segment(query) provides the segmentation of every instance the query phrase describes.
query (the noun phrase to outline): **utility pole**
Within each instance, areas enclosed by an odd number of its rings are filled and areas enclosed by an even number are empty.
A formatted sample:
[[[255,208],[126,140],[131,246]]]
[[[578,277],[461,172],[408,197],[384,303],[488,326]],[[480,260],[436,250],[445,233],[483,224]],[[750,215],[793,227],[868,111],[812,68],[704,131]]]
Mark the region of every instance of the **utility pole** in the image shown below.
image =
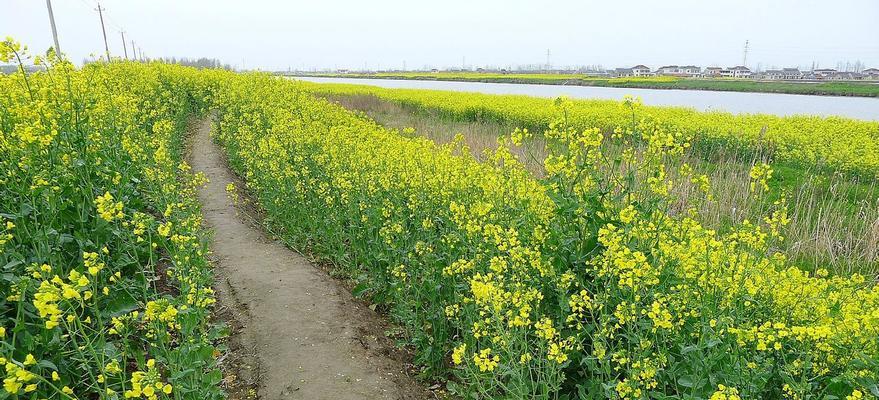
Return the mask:
[[[61,56],[61,52],[57,34],[57,32],[53,12],[51,2],[51,0],[46,0],[47,8],[54,41],[56,55],[60,58]]]
[[[133,54],[132,58],[137,61],[138,60],[137,49],[135,45],[135,41],[133,40],[131,40],[131,42]]]
[[[551,69],[550,57],[551,55],[550,49],[547,49],[546,54],[546,69],[547,71]]]
[[[104,42],[105,44],[105,49],[107,60],[107,62],[110,62],[110,56],[108,44],[107,39],[106,32],[102,15],[102,11],[106,8],[102,8],[100,4],[98,2],[98,6],[96,10],[99,12],[99,16],[101,24]]]
[[[120,32],[122,39],[123,46],[125,59],[128,60],[127,47],[124,35],[124,31],[120,31]]]
[[[747,66],[747,57],[749,49],[749,40],[746,40],[744,47],[743,62],[742,66]]]

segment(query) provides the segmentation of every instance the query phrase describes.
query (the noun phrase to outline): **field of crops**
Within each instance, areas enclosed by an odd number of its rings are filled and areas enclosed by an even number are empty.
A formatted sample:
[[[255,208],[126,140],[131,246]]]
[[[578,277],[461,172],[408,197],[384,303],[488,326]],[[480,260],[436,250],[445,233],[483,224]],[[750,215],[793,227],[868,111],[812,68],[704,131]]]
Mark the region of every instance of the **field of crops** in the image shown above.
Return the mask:
[[[876,176],[879,170],[879,123],[835,117],[802,116],[780,117],[769,115],[735,115],[723,112],[702,112],[680,107],[643,107],[635,114],[637,118],[664,125],[665,129],[694,137],[695,145],[714,144],[743,149],[766,148],[773,151],[775,159],[792,161],[808,167],[848,171]],[[613,100],[571,100],[564,110],[552,106],[556,100],[523,96],[482,94],[410,89],[389,89],[360,85],[324,85],[302,82],[306,86],[321,94],[370,94],[416,108],[436,110],[458,118],[497,120],[529,128],[539,132],[565,113],[573,125],[581,129],[596,127],[606,130],[631,124],[633,116],[632,110]]]
[[[354,293],[376,304],[399,325],[425,376],[446,380],[449,391],[463,398],[743,399],[748,398],[861,399],[879,395],[879,286],[865,276],[804,272],[775,249],[788,224],[786,205],[778,201],[763,217],[722,232],[706,229],[687,211],[674,213],[676,187],[694,183],[709,196],[711,183],[689,171],[665,172],[691,148],[689,137],[714,122],[717,127],[695,136],[750,147],[762,134],[724,131],[735,117],[670,109],[628,125],[631,110],[610,102],[576,103],[560,115],[522,106],[524,98],[430,97],[402,90],[396,94],[446,107],[447,112],[516,119],[548,139],[545,174],[539,179],[525,169],[513,150],[534,138],[527,130],[514,130],[483,161],[472,156],[460,140],[444,146],[388,128],[313,95],[299,83],[265,75],[197,70],[160,64],[91,64],[78,71],[63,62],[45,72],[0,77],[0,164],[3,168],[0,208],[4,225],[0,253],[0,359],[5,369],[1,398],[218,398],[216,329],[207,322],[213,297],[200,211],[193,189],[203,180],[181,161],[187,119],[215,111],[215,138],[226,150],[230,164],[265,213],[265,222],[282,238],[330,262],[355,284]],[[817,124],[840,133],[842,142],[862,144],[845,150],[796,129],[763,132],[785,158],[875,173],[875,124],[802,117],[792,124]],[[772,167],[756,164],[747,196],[764,197]],[[613,160],[603,152],[608,141],[621,150]],[[770,117],[743,117],[756,126]],[[8,43],[2,61],[17,55]]]
[[[296,83],[253,77],[237,77],[227,82],[220,103],[220,137],[236,170],[245,178],[275,225],[295,242],[307,244],[345,269],[358,284],[356,292],[388,307],[390,314],[405,327],[420,361],[433,374],[449,370],[457,377],[450,387],[464,396],[546,397],[556,394],[626,398],[818,398],[876,391],[879,289],[859,275],[827,278],[823,270],[811,277],[768,249],[785,225],[784,208],[777,208],[758,223],[749,223],[723,235],[703,228],[691,217],[669,218],[669,193],[676,184],[663,174],[662,166],[682,153],[687,142],[656,125],[638,134],[621,132],[606,138],[600,132],[561,121],[544,133],[563,142],[547,161],[548,176],[538,182],[502,147],[485,163],[476,162],[460,145],[438,146],[423,138],[408,138],[300,91]],[[608,180],[596,171],[603,158],[598,148],[604,139],[632,144],[620,167],[620,179]],[[754,196],[759,196],[768,170],[761,166],[754,173]],[[506,140],[512,144],[528,136],[519,130]],[[646,146],[632,145],[641,134],[649,140]]]
[[[50,56],[32,60],[49,66],[48,73],[0,75],[0,296],[0,374],[3,378],[0,399],[93,399],[140,398],[219,399],[221,374],[214,367],[216,333],[207,323],[213,299],[211,272],[207,262],[200,208],[193,191],[200,178],[189,173],[180,158],[188,119],[206,111],[208,86],[205,75],[183,67],[133,64],[89,65],[79,70]],[[9,40],[0,43],[0,63],[26,56],[22,47]]]

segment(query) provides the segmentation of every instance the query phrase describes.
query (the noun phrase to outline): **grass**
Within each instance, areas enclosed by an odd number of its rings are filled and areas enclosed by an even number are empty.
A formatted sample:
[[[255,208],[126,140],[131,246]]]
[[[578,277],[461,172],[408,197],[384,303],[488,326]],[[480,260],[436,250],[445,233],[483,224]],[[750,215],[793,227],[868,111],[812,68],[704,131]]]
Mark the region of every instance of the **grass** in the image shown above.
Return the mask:
[[[714,202],[700,203],[701,221],[711,227],[725,231],[747,219],[758,220],[784,192],[790,205],[791,221],[782,250],[801,268],[812,272],[824,267],[836,274],[849,275],[856,272],[871,276],[879,275],[879,189],[875,180],[856,176],[808,170],[793,164],[782,162],[773,163],[774,174],[770,182],[770,195],[760,202],[749,196],[750,169],[755,163],[767,161],[767,156],[752,152],[743,153],[715,144],[686,156],[683,161],[700,173],[707,175],[713,187]],[[485,160],[487,154],[498,147],[497,138],[513,131],[517,127],[512,123],[488,119],[460,120],[438,112],[420,111],[370,95],[333,95],[330,99],[351,110],[357,111],[387,127],[400,130],[414,128],[415,135],[426,137],[441,145],[452,142],[458,133],[463,135],[464,142],[475,157]],[[546,155],[545,142],[538,136],[524,146],[515,149],[529,171],[537,177],[544,176],[543,161]],[[679,194],[682,199],[678,209],[683,210],[700,199],[701,193],[691,185]]]
[[[594,77],[578,74],[507,74],[485,73],[378,73],[376,74],[320,74],[329,77],[401,79],[502,83],[543,84],[589,86],[631,88],[661,89],[701,90],[775,93],[817,95],[868,97],[879,97],[879,82],[793,82],[761,81],[736,79],[687,78],[665,77],[636,77],[606,78]]]

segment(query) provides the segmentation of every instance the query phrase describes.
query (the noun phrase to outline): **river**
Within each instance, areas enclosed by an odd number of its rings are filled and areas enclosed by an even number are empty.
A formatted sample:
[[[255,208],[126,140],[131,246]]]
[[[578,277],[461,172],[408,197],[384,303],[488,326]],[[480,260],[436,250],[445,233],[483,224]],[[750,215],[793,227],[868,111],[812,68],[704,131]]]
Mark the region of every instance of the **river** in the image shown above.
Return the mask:
[[[827,96],[696,90],[671,90],[528,84],[463,82],[445,81],[343,78],[307,77],[294,77],[302,80],[323,83],[341,83],[370,85],[388,88],[428,89],[495,94],[514,94],[554,98],[560,96],[584,99],[592,98],[621,100],[624,95],[632,95],[640,97],[644,104],[663,106],[682,106],[704,111],[724,111],[736,114],[749,113],[760,113],[784,116],[801,114],[825,116],[839,116],[863,120],[879,121],[879,98]]]

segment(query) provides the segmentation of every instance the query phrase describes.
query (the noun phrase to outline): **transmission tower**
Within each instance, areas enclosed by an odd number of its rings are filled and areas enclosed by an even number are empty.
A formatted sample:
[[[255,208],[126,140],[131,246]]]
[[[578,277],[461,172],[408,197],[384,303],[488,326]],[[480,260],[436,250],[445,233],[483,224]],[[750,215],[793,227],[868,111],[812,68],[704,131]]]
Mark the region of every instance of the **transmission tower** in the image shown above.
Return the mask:
[[[550,60],[551,54],[550,49],[547,49],[546,54],[546,65],[545,69],[548,70],[550,70],[551,69],[551,65]]]
[[[747,39],[744,45],[743,60],[742,66],[747,66],[747,59],[749,48],[749,42]]]

